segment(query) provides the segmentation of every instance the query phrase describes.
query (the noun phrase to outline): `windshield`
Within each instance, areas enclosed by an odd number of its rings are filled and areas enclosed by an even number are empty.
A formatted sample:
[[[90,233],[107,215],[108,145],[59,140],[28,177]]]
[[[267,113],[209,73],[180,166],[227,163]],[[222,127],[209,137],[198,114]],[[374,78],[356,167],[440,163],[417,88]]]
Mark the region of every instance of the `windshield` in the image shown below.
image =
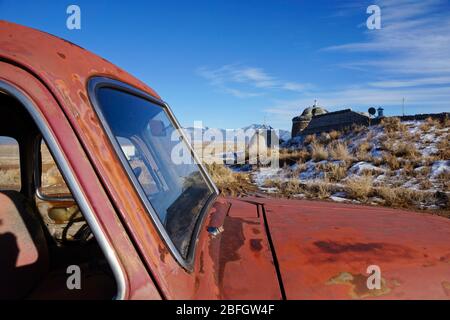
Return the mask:
[[[98,88],[97,97],[101,112],[117,141],[134,177],[137,182],[156,213],[170,238],[183,257],[187,257],[189,246],[199,215],[214,192],[208,186],[189,150],[189,161],[179,161],[173,158],[173,151],[181,144],[186,147],[184,140],[180,139],[177,131],[164,108],[143,98],[114,89],[108,88]]]

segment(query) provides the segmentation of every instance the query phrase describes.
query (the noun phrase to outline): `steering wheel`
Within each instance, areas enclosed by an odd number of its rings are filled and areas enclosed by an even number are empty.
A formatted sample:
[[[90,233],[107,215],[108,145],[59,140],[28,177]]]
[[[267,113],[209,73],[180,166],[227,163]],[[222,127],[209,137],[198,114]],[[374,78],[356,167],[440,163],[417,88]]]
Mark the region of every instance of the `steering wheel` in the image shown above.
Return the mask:
[[[80,244],[85,245],[91,242],[94,238],[94,237],[87,223],[84,223],[80,228],[73,236],[73,240],[68,240],[67,238],[68,232],[73,225],[77,222],[82,222],[86,220],[82,217],[79,209],[78,209],[70,216],[69,221],[65,228],[63,229],[62,236],[62,241],[66,244],[70,244],[76,242]]]

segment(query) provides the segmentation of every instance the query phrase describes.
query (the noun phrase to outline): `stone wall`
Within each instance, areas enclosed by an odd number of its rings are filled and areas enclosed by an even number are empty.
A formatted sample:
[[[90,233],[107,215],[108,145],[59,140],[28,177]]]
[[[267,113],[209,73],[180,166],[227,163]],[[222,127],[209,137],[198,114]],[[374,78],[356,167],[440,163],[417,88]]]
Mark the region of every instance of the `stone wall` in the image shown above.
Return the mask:
[[[310,121],[311,120],[301,120],[297,118],[295,118],[292,120],[292,124],[291,137],[294,137],[300,135],[302,131],[303,130],[307,127]]]
[[[313,117],[309,124],[301,133],[302,135],[315,133],[328,132],[334,130],[341,130],[345,128],[348,128],[355,124],[369,126],[369,119],[368,117],[353,111],[347,109],[345,110],[337,111]]]

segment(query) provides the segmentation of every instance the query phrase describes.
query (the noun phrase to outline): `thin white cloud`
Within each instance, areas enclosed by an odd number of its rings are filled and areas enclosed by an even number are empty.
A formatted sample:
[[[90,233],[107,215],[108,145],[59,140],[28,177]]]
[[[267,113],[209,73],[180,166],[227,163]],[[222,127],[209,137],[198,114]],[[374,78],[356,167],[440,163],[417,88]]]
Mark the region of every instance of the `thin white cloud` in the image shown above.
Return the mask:
[[[450,76],[446,77],[439,77],[417,78],[407,79],[385,80],[377,81],[368,83],[370,86],[380,88],[397,88],[408,87],[427,86],[431,86],[450,85]]]
[[[309,84],[300,83],[291,81],[283,81],[267,73],[261,68],[229,64],[214,69],[203,67],[197,69],[197,74],[206,79],[210,82],[210,84],[218,88],[222,91],[231,94],[236,97],[243,98],[265,95],[268,90],[282,90],[296,92],[303,92],[312,86]],[[254,92],[255,88],[259,92]],[[253,91],[248,91],[252,89]]]
[[[402,1],[382,0],[374,2],[381,7],[382,28],[378,30],[365,30],[367,40],[362,42],[339,44],[324,49],[328,51],[375,53],[381,54],[380,58],[356,61],[346,65],[350,67],[369,67],[374,72],[394,74],[441,74],[450,72],[450,13],[448,1],[434,0],[408,0]]]

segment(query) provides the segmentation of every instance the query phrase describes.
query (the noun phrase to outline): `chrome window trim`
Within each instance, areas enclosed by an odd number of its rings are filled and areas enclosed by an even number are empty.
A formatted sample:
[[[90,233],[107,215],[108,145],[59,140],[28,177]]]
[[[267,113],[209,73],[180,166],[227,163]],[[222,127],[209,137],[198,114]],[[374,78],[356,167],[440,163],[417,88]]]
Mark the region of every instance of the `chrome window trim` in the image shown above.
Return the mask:
[[[115,136],[112,132],[101,110],[96,93],[99,88],[108,88],[120,91],[139,97],[159,106],[165,110],[176,129],[180,129],[181,126],[167,103],[143,91],[132,86],[117,80],[104,77],[92,77],[88,82],[88,95],[92,105],[107,135],[129,178],[152,220],[160,236],[167,246],[172,255],[181,266],[189,272],[193,272],[193,265],[197,243],[198,243],[198,236],[208,211],[219,194],[218,190],[208,173],[195,153],[183,130],[179,130],[181,133],[181,138],[185,141],[205,180],[212,193],[199,215],[190,241],[187,257],[186,259],[182,256],[171,239],[161,222],[158,215],[148,199],[142,187],[133,172]]]
[[[34,182],[35,196],[40,200],[50,202],[73,202],[76,200],[72,198],[74,197],[64,196],[62,197],[48,196],[42,193],[42,165],[41,154],[40,150],[42,141],[46,141],[40,136],[35,143],[34,150],[34,157],[33,170]],[[58,169],[60,171],[59,166]]]
[[[113,249],[109,244],[105,236],[102,231],[94,213],[77,181],[60,148],[57,141],[52,132],[48,127],[44,118],[38,111],[39,109],[34,102],[30,99],[20,90],[0,79],[0,90],[16,98],[26,109],[38,127],[47,144],[47,145],[60,169],[62,174],[66,181],[75,199],[91,229],[111,268],[116,282],[117,290],[116,296],[112,299],[121,300],[125,299],[126,285],[125,276],[118,259]]]

